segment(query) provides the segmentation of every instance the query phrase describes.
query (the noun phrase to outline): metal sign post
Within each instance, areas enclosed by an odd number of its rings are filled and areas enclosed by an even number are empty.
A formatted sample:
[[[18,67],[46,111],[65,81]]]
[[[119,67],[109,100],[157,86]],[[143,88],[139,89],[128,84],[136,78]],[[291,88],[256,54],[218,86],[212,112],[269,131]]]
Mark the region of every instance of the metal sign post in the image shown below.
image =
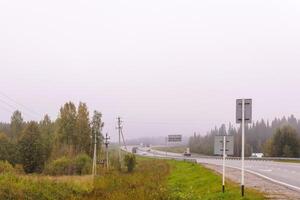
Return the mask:
[[[225,190],[225,166],[226,152],[226,137],[224,134],[223,139],[223,169],[222,184],[222,191],[224,194]]]
[[[241,160],[242,164],[241,177],[241,195],[244,196],[244,166],[245,142],[245,123],[251,123],[252,119],[252,99],[237,99],[236,102],[236,119],[237,123],[241,123],[242,135],[242,143]]]
[[[217,135],[215,136],[214,155],[222,155],[223,159],[222,168],[222,191],[224,194],[225,190],[225,175],[226,159],[227,155],[233,155],[234,143],[234,139],[233,135]]]
[[[241,154],[242,158],[242,164],[241,181],[241,193],[243,197],[244,195],[244,154],[245,148],[244,150],[245,136],[245,99],[242,99],[242,156]]]

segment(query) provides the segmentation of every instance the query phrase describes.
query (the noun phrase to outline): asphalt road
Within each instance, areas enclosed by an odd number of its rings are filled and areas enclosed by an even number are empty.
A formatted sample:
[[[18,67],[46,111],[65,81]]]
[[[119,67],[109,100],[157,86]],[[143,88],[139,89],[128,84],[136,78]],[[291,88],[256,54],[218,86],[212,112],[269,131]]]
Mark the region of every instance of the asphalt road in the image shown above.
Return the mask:
[[[295,190],[300,191],[300,164],[294,163],[290,163],[270,161],[250,160],[245,160],[245,170],[250,173],[255,174],[271,181],[288,187]],[[205,158],[198,156],[185,157],[181,154],[173,153],[168,152],[168,153],[147,148],[138,148],[137,154],[145,156],[158,157],[164,158],[185,159],[193,159],[199,163],[205,163],[209,164],[222,165],[222,159]],[[226,159],[226,167],[230,167],[240,169],[241,165],[241,160]],[[132,147],[128,147],[128,151],[130,152]]]

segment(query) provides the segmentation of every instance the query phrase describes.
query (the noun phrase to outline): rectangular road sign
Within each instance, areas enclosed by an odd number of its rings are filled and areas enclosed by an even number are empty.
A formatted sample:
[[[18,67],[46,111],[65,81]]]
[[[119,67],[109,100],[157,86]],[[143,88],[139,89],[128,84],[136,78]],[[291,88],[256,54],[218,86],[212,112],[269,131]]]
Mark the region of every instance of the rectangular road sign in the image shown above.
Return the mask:
[[[168,142],[182,142],[182,135],[168,135]]]
[[[223,155],[223,135],[217,135],[216,137],[215,135],[214,148],[214,155]],[[225,136],[226,142],[226,155],[228,155],[232,156],[234,153],[234,139],[233,135],[227,135]]]
[[[244,113],[245,119],[245,123],[251,123],[252,121],[252,99],[245,99],[245,115]],[[240,124],[241,122],[242,124],[242,99],[237,99],[236,102],[236,123]]]

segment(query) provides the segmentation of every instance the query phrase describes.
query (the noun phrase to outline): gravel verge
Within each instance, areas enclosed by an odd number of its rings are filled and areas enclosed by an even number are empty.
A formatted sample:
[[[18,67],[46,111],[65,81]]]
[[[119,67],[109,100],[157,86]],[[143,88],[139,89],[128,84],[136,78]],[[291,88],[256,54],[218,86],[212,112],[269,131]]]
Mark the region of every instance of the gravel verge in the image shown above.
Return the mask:
[[[257,190],[262,192],[267,195],[266,196],[267,199],[280,200],[300,200],[300,192],[298,191],[293,190],[289,188],[272,182],[256,175],[252,174],[248,172],[245,172],[245,195],[247,195],[247,187],[249,187]],[[237,169],[230,168],[226,168],[226,179],[228,179],[234,182],[240,183],[240,177],[241,171]],[[201,164],[204,166],[215,171],[220,174],[222,174],[222,166],[220,166],[209,164]]]

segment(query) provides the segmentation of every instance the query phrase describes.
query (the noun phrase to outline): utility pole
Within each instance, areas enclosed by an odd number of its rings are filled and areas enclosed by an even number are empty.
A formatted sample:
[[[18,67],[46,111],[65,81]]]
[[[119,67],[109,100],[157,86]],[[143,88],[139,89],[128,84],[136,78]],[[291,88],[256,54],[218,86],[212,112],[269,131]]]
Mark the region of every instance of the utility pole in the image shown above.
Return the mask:
[[[93,159],[92,174],[94,177],[96,174],[96,167],[97,157],[96,159],[97,151],[97,133],[95,130],[94,137],[94,148]]]
[[[106,133],[105,139],[106,153],[106,167],[108,171],[109,166],[109,162],[108,149],[109,141],[107,141],[111,138],[107,136],[109,135]]]
[[[117,123],[118,123],[117,125],[118,133],[119,147],[118,153],[119,163],[121,166],[121,137],[122,131],[122,127],[121,123],[122,125],[121,117],[118,117],[117,120],[118,120]]]

